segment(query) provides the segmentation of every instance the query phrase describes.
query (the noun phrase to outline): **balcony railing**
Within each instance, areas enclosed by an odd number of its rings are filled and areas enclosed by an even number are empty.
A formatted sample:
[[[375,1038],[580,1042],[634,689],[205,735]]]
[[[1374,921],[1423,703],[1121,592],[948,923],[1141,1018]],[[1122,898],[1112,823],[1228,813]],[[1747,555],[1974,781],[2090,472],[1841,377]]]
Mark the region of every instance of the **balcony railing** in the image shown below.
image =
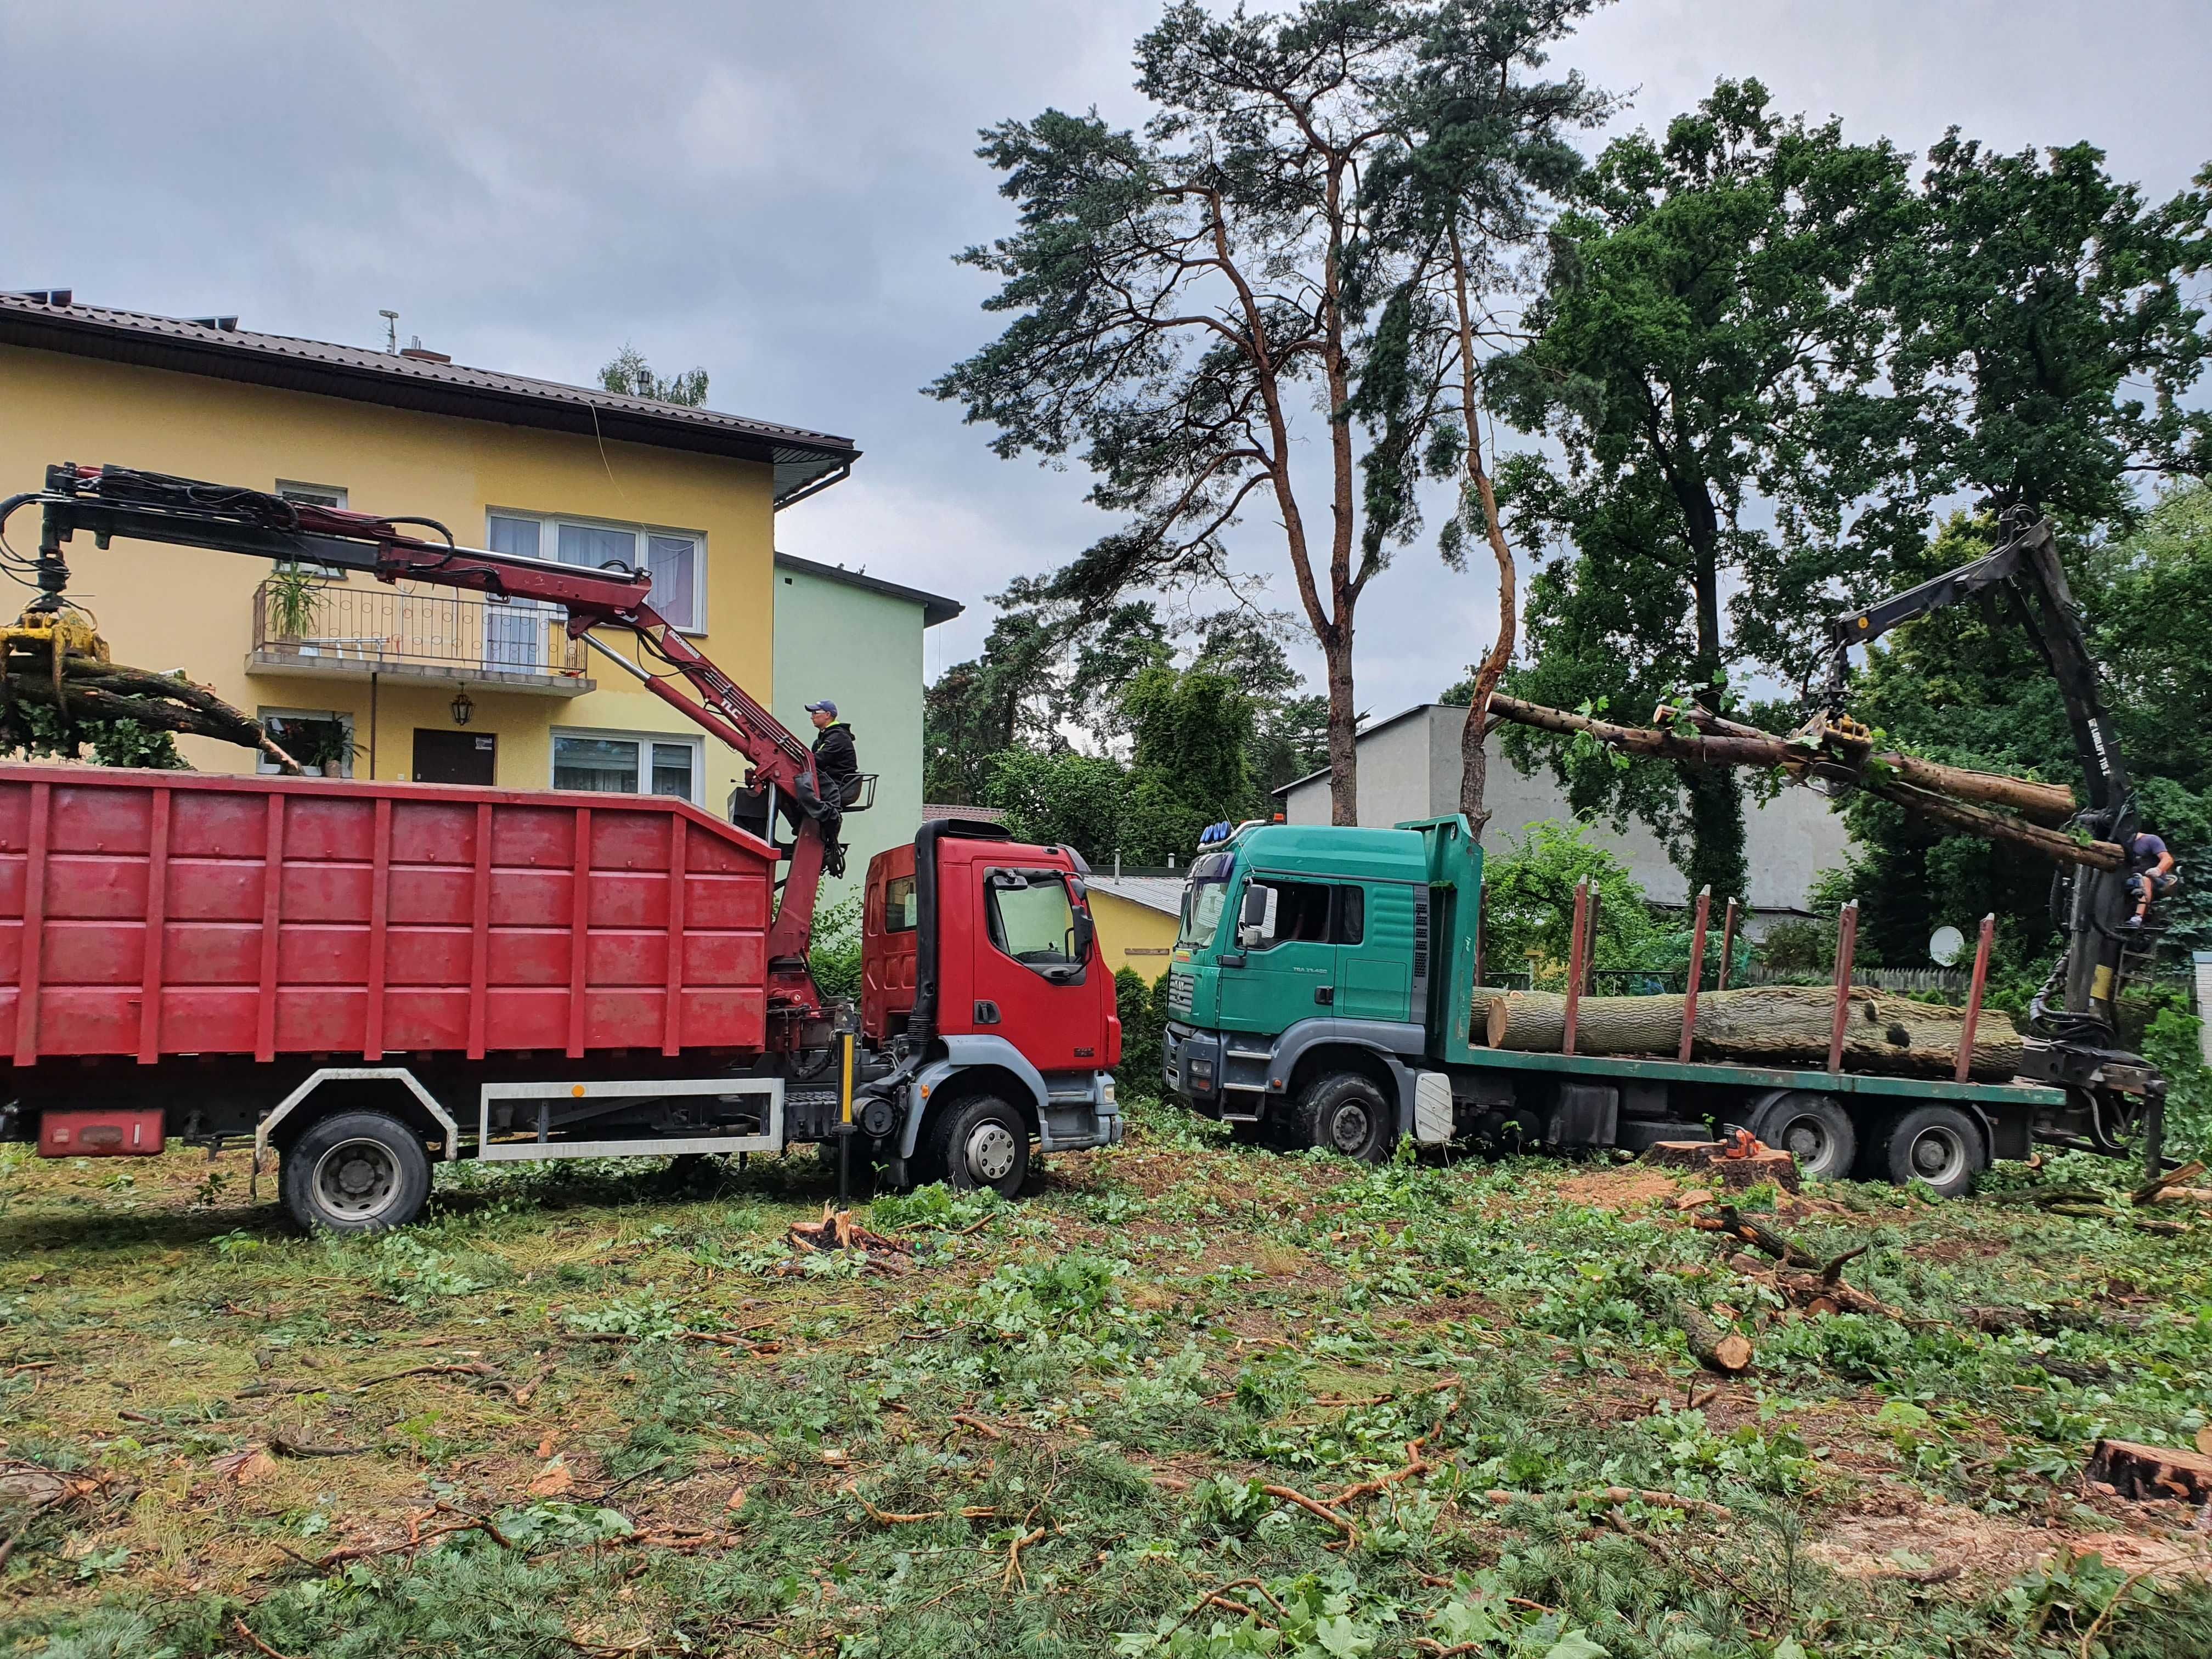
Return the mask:
[[[566,634],[563,610],[526,601],[500,604],[474,598],[420,593],[333,581],[314,587],[295,611],[284,604],[276,582],[264,581],[255,591],[251,672],[365,678],[372,674],[570,696],[594,689],[586,673],[586,647]]]

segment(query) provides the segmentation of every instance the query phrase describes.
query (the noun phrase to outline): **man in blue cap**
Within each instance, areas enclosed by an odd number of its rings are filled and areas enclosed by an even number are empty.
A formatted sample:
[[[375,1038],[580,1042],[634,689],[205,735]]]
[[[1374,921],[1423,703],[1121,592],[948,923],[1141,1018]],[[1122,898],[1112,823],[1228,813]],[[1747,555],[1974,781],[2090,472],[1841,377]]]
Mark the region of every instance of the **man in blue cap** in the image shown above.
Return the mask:
[[[856,746],[850,725],[839,720],[837,707],[834,701],[825,699],[805,706],[817,734],[811,746],[819,785],[825,803],[838,808],[845,804],[859,771]]]

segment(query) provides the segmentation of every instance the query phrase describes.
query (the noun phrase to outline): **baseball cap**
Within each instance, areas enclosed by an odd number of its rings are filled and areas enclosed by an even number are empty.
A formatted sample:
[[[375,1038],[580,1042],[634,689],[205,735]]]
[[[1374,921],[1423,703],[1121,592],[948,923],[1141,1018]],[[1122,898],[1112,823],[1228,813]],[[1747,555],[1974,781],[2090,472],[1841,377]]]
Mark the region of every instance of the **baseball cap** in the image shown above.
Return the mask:
[[[828,714],[835,717],[838,712],[836,704],[832,701],[827,699],[805,705],[805,711],[811,714],[818,712]]]

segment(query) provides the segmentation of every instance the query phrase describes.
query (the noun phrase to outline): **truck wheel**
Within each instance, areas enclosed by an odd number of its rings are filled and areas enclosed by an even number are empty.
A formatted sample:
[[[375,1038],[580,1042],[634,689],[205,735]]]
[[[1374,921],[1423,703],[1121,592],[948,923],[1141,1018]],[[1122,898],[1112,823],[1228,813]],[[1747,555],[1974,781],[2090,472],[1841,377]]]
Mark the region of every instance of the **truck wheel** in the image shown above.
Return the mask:
[[[1833,1097],[1816,1091],[1796,1090],[1778,1096],[1760,1109],[1752,1127],[1753,1133],[1768,1146],[1790,1152],[1802,1176],[1820,1179],[1842,1179],[1850,1175],[1857,1153],[1857,1134],[1850,1117]]]
[[[1018,1111],[999,1097],[980,1094],[956,1103],[939,1122],[933,1138],[933,1168],[953,1189],[970,1191],[990,1186],[1008,1200],[1017,1197],[1026,1178],[1030,1164],[1029,1129]]]
[[[1893,1184],[1902,1186],[1917,1178],[1946,1198],[1965,1193],[1989,1161],[1982,1127],[1969,1115],[1954,1106],[1930,1103],[1906,1111],[1891,1128],[1887,1144],[1887,1176]]]
[[[1395,1118],[1379,1089],[1362,1074],[1347,1073],[1324,1076],[1308,1090],[1299,1108],[1299,1124],[1307,1145],[1372,1164],[1385,1160],[1395,1139]]]
[[[398,1119],[384,1112],[362,1110],[342,1113],[319,1120],[308,1127],[283,1156],[280,1186],[286,1209],[303,1228],[343,1233],[376,1231],[406,1224],[419,1215],[428,1195],[431,1176],[429,1157],[419,1135]]]

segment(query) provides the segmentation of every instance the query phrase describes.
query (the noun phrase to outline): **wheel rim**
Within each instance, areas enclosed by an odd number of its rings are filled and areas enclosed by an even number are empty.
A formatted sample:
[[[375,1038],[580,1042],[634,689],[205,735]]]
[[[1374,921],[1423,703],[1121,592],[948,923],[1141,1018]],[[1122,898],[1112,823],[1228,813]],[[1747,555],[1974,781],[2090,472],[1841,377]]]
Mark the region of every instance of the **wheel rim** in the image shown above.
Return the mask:
[[[312,1185],[320,1207],[330,1215],[346,1221],[361,1222],[376,1220],[397,1204],[402,1183],[398,1163],[389,1148],[373,1139],[360,1139],[343,1141],[323,1153],[313,1171]]]
[[[974,1176],[985,1182],[994,1183],[1004,1178],[1014,1167],[1019,1149],[1014,1135],[1003,1125],[994,1121],[976,1125],[967,1139],[964,1155],[968,1168]]]
[[[1951,1126],[1935,1125],[1923,1129],[1916,1135],[1908,1152],[1908,1160],[1912,1176],[1938,1188],[1958,1180],[1967,1168],[1967,1153],[1963,1137]]]
[[[1791,1118],[1784,1126],[1779,1140],[1780,1149],[1789,1152],[1802,1170],[1823,1169],[1833,1154],[1834,1142],[1826,1126],[1816,1118],[1807,1115]]]
[[[1333,1115],[1329,1126],[1330,1142],[1334,1150],[1346,1154],[1356,1154],[1364,1149],[1370,1138],[1370,1127],[1366,1112],[1357,1103],[1346,1103]]]

